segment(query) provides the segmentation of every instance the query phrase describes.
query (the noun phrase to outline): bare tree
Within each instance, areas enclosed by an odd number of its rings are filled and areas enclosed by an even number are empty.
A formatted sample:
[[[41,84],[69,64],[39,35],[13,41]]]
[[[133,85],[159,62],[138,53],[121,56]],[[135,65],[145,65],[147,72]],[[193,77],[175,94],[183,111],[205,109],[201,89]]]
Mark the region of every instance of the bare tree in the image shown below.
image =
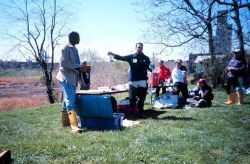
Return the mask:
[[[213,44],[213,34],[215,22],[214,22],[217,18],[228,14],[232,12],[237,12],[237,9],[246,8],[250,6],[248,2],[243,4],[235,0],[230,4],[237,7],[230,8],[219,14],[217,14],[217,11],[222,9],[222,7],[224,11],[225,3],[224,6],[218,6],[219,0],[182,0],[178,1],[172,0],[142,0],[135,4],[143,6],[144,11],[146,16],[145,21],[152,25],[145,32],[144,38],[146,42],[150,44],[161,45],[163,51],[167,48],[172,48],[184,46],[186,44],[191,43],[200,44],[207,43],[208,47],[209,54],[214,56]]]
[[[240,15],[240,9],[243,8],[250,8],[250,3],[243,3],[242,0],[232,0],[231,2],[227,1],[217,0],[217,2],[221,5],[228,6],[230,7],[232,12],[231,13],[235,14],[231,16],[235,23],[236,27],[236,32],[237,38],[239,42],[239,47],[243,53],[244,51],[245,53],[244,42],[245,44],[244,33],[242,27],[242,25]]]
[[[155,0],[145,0],[150,3],[142,4],[143,6],[148,4],[147,9],[151,11],[149,16],[146,16],[146,21],[152,26],[145,33],[145,37],[146,42],[151,44],[162,45],[162,51],[167,48],[172,48],[179,47],[192,42],[207,43],[207,29],[206,25],[210,23],[209,18],[206,17],[208,10],[204,4],[200,5],[192,2],[181,0],[183,1],[165,0],[161,1]],[[196,4],[196,8],[193,7],[193,4]]]
[[[100,62],[105,60],[97,53],[97,51],[89,49],[85,49],[81,54],[80,52],[80,57],[82,61],[95,62]]]
[[[198,1],[181,0],[183,1],[164,0],[162,1],[152,0],[154,7],[160,7],[159,12],[156,17],[150,20],[154,22],[153,26],[156,27],[155,32],[160,28],[161,33],[155,33],[152,35],[160,35],[160,42],[156,42],[153,39],[153,44],[160,44],[164,46],[164,48],[171,47],[179,47],[191,42],[195,41],[196,43],[199,42],[208,43],[208,50],[211,57],[213,64],[216,60],[214,49],[213,32],[213,20],[215,19],[213,15],[213,11],[215,0],[209,1],[203,1],[197,0]],[[216,74],[216,69],[211,70],[211,74]],[[216,79],[211,80],[216,84]],[[158,13],[158,11],[155,12]]]
[[[18,41],[19,51],[21,54],[27,58],[30,58],[37,62],[41,66],[44,76],[46,88],[48,99],[50,103],[54,103],[55,101],[53,94],[54,85],[52,75],[54,67],[54,59],[55,49],[63,35],[62,31],[64,24],[58,21],[58,17],[62,10],[57,4],[56,0],[51,1],[47,0],[25,0],[21,1],[9,0],[10,6],[6,5],[11,13],[10,18],[15,19],[12,23],[16,25],[19,29],[17,33],[7,33],[11,36]]]
[[[181,47],[187,44],[194,43],[196,45],[201,44],[204,48],[208,47],[208,52],[211,57],[211,62],[215,67],[212,68],[209,73],[212,78],[213,86],[216,87],[217,82],[217,62],[215,54],[213,35],[214,30],[213,28],[215,24],[214,22],[217,18],[237,10],[234,7],[219,14],[215,14],[218,10],[218,5],[217,0],[193,0],[195,1],[185,0],[178,1],[172,0],[145,0],[147,3],[141,3],[143,6],[148,5],[147,8],[151,11],[151,15],[145,20],[150,23],[151,27],[146,33],[145,39],[147,43],[159,45],[163,46],[163,51],[167,48]],[[238,9],[250,6],[248,4],[242,4],[237,6]],[[203,46],[205,42],[208,46]]]

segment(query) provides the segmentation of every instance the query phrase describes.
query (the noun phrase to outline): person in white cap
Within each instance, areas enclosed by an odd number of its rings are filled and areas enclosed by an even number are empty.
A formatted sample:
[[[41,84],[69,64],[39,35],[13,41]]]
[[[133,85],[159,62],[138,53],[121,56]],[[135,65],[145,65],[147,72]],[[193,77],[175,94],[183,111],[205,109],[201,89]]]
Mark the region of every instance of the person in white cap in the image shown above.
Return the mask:
[[[233,50],[234,57],[231,59],[227,67],[227,72],[228,70],[227,77],[227,85],[226,89],[228,97],[226,102],[224,103],[228,105],[235,103],[236,103],[236,97],[238,94],[238,105],[242,105],[243,103],[243,94],[242,96],[243,88],[243,78],[246,68],[246,63],[244,59],[243,53],[240,49],[237,49]]]

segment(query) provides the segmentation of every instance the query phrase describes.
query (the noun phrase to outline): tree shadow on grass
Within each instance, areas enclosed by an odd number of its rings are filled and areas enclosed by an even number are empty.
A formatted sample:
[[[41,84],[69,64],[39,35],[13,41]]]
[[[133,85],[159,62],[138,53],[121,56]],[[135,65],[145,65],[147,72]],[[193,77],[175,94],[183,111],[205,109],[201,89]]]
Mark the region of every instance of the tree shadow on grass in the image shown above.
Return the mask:
[[[149,118],[154,119],[169,120],[182,120],[186,121],[191,120],[196,120],[189,116],[164,116],[163,114],[167,113],[169,111],[158,111],[153,109],[149,109],[144,111],[144,115],[142,119],[147,119]]]
[[[150,118],[155,119],[159,119],[159,115],[161,115],[167,112],[168,111],[159,111],[152,109],[147,109],[149,110],[144,110],[143,120],[144,119]]]
[[[154,119],[169,120],[182,120],[186,121],[193,120],[197,120],[189,116],[173,116],[175,115],[169,116],[164,116],[163,114],[167,112],[168,111],[159,111],[152,109],[148,109],[150,110],[145,110],[144,113],[143,119],[147,119],[150,118]]]
[[[214,104],[216,105],[213,104],[210,108],[223,107],[228,105],[225,104]]]
[[[144,109],[143,116],[144,117],[139,117],[138,118],[139,114],[134,114],[130,115],[132,114],[129,115],[125,114],[125,119],[131,120],[146,119],[150,118],[155,119],[159,119],[158,116],[167,112],[168,111],[159,111],[151,109],[146,109],[145,111]]]
[[[189,116],[162,116],[164,117],[160,117],[159,119],[166,120],[175,120],[173,121],[178,120],[188,121],[193,120],[198,120],[196,119],[195,119]]]

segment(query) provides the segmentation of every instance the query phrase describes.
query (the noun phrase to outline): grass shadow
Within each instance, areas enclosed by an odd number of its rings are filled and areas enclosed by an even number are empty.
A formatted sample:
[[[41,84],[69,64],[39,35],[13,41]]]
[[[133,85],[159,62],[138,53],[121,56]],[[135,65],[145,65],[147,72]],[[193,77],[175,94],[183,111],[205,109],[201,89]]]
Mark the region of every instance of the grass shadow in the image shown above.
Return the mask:
[[[185,121],[194,120],[198,120],[196,119],[195,119],[189,116],[164,116],[164,113],[166,113],[169,111],[159,111],[152,109],[147,109],[149,110],[145,110],[144,113],[143,119],[147,119],[149,118],[154,119],[169,120],[181,120]]]
[[[224,104],[213,104],[210,108],[215,107],[213,108],[219,107],[223,107],[228,105]]]
[[[149,110],[144,110],[144,112],[143,119],[147,119],[150,118],[155,119],[159,119],[159,115],[161,115],[167,112],[168,111],[159,111],[152,109],[147,109]]]
[[[162,116],[164,117],[160,117],[159,119],[166,120],[175,120],[173,121],[178,120],[188,121],[193,120],[198,120],[188,116]]]

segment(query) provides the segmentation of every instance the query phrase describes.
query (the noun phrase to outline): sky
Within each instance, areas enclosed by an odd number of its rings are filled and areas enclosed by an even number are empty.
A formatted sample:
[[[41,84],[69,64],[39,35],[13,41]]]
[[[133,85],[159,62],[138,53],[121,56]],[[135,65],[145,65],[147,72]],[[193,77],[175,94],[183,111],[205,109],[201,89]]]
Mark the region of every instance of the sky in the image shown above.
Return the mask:
[[[97,51],[98,54],[107,58],[106,53],[107,55],[108,50],[121,55],[125,55],[134,52],[136,42],[143,42],[141,37],[143,33],[141,32],[147,27],[147,23],[143,22],[144,15],[138,13],[138,7],[132,4],[135,0],[75,0],[70,2],[74,3],[72,8],[70,11],[74,13],[73,20],[70,21],[69,31],[77,31],[80,35],[81,40],[79,45],[77,47],[80,53],[84,51],[84,49],[91,49]],[[6,55],[9,51],[9,46],[11,46],[11,43],[6,43],[6,40],[2,38],[0,41],[0,59],[5,60],[9,60],[16,59],[16,55]],[[157,53],[159,50],[156,49],[151,45],[144,44],[144,53],[152,58],[152,53]],[[164,58],[164,60],[168,60],[182,57],[173,54]],[[57,62],[59,59],[60,51],[61,50],[57,49],[55,59]],[[0,18],[1,24],[3,24],[5,20],[2,18]],[[64,39],[65,45],[68,38],[65,35]],[[1,9],[0,13],[4,11]],[[4,30],[0,28],[3,33]]]
[[[139,14],[135,12],[136,6],[132,5],[133,0],[108,0],[110,1],[102,0],[85,0],[81,3],[83,7],[82,12],[79,12],[79,23],[75,25],[76,30],[80,32],[81,38],[81,48],[87,48],[96,49],[100,55],[105,55],[109,51],[113,51],[118,54],[124,55],[129,53],[134,52],[135,43],[141,41],[140,37],[142,34],[142,30],[146,24],[142,22]],[[144,49],[145,53],[152,53],[149,48],[145,45]]]
[[[89,48],[97,50],[100,55],[106,55],[108,51],[111,51],[118,54],[123,55],[129,54],[135,52],[135,43],[139,42],[143,42],[142,36],[143,34],[143,30],[147,29],[148,24],[143,21],[145,15],[141,12],[141,8],[140,8],[134,4],[135,0],[83,0],[74,1],[83,7],[81,11],[79,11],[79,17],[78,15],[79,22],[74,25],[75,29],[80,32],[81,38],[81,42],[79,46],[78,45],[80,51],[85,48]],[[153,54],[157,54],[160,50],[155,49],[153,45],[145,44],[144,47],[144,53],[152,58]],[[173,54],[164,58],[168,60],[175,58],[179,58],[181,56],[177,56]]]

